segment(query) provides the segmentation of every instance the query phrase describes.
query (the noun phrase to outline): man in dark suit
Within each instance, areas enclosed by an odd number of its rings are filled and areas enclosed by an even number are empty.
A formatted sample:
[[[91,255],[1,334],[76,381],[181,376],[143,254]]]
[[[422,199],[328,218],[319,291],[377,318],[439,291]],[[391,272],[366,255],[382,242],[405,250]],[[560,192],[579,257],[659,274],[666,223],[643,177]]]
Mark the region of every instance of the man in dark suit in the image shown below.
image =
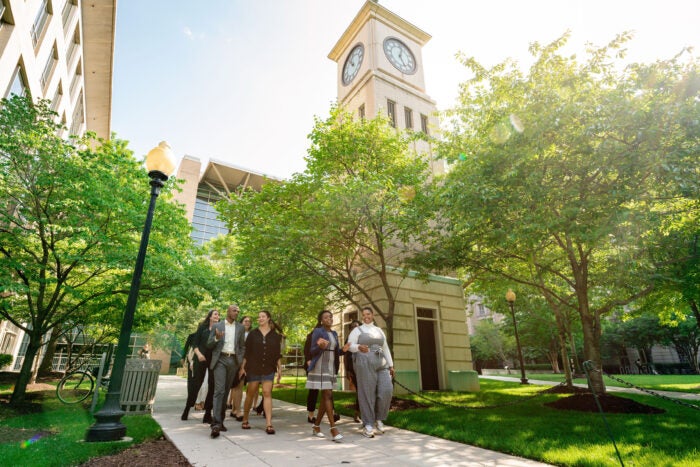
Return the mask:
[[[245,351],[245,327],[236,321],[240,310],[237,304],[233,304],[228,307],[226,319],[218,323],[212,328],[207,345],[213,349],[210,367],[214,377],[213,421],[211,427],[211,437],[215,438],[219,436],[220,431],[228,431],[222,423],[225,417],[226,401],[235,376],[243,359]]]

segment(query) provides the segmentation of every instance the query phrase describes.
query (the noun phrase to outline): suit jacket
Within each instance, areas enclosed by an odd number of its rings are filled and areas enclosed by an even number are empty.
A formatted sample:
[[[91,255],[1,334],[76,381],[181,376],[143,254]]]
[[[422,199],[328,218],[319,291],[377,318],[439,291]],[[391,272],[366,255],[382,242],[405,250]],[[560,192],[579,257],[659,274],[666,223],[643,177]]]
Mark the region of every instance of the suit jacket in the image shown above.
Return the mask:
[[[224,343],[224,338],[223,338],[216,342],[216,330],[225,333],[225,320],[222,320],[212,327],[207,344],[208,347],[212,349],[212,356],[210,364],[210,369],[214,369],[222,351]],[[239,367],[245,354],[245,328],[241,323],[235,322],[235,357]]]

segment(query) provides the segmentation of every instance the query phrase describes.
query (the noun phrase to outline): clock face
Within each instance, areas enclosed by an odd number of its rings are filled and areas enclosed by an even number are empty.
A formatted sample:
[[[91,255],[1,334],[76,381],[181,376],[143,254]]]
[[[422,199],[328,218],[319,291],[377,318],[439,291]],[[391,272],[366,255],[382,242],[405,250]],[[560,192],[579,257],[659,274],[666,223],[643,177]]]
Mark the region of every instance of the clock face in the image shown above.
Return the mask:
[[[342,82],[344,85],[348,85],[354,79],[358,72],[362,63],[364,55],[364,48],[362,44],[356,44],[353,48],[347,58],[343,67]]]
[[[414,55],[406,45],[398,39],[391,37],[384,39],[383,47],[386,57],[395,68],[405,74],[413,74],[416,70],[416,61]]]

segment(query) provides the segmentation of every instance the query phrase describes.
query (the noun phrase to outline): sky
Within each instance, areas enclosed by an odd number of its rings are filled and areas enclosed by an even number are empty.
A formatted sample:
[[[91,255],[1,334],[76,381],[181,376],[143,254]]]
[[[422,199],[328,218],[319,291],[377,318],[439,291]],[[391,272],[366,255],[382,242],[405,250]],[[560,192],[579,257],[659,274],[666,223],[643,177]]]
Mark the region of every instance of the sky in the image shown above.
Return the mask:
[[[140,158],[163,139],[169,143],[178,161],[185,155],[198,157],[204,164],[211,158],[259,173],[284,179],[303,170],[315,117],[326,118],[337,95],[337,65],[327,55],[365,2],[357,0],[119,0],[117,7],[112,113],[112,129]],[[527,49],[532,42],[549,43],[569,30],[572,35],[566,50],[581,57],[587,43],[602,47],[624,31],[634,31],[634,39],[628,43],[627,61],[649,62],[670,58],[688,46],[700,54],[700,1],[696,0],[424,0],[379,0],[382,5],[433,37],[422,49],[426,91],[441,111],[453,106],[461,84],[470,76],[454,56],[460,52],[489,67],[511,57],[525,70],[532,62]]]

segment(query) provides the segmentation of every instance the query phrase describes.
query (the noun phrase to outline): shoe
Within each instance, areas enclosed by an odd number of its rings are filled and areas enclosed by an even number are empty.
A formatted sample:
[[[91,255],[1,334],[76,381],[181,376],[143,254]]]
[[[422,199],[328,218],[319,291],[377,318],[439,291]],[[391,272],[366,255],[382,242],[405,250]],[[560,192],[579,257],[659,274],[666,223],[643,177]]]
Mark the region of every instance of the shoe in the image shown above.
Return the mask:
[[[211,438],[215,438],[219,437],[220,433],[220,430],[218,425],[213,425],[211,429]]]
[[[371,426],[365,426],[363,430],[362,431],[362,435],[367,438],[374,438],[374,435],[373,430]]]
[[[211,413],[212,412],[209,411],[205,412],[202,423],[211,424],[213,420],[212,419]]]
[[[309,417],[307,414],[307,419],[308,423],[313,423],[311,424],[315,423],[316,420],[315,417]]]
[[[321,426],[315,425],[312,428],[312,435],[316,437],[323,438],[325,438],[325,434],[321,432],[320,427]]]
[[[250,425],[248,421],[243,421],[241,427],[241,428],[245,430],[249,430],[251,429]]]
[[[340,415],[338,413],[334,413],[333,419],[334,417],[334,422],[338,422],[340,419]]]
[[[331,440],[336,442],[341,440],[343,439],[343,435],[341,434],[340,433],[337,428],[333,427],[332,429],[331,427]],[[335,430],[336,434],[334,436],[333,433]]]
[[[382,421],[377,421],[376,424],[376,432],[379,434],[384,434],[385,432],[385,427]]]
[[[261,403],[257,406],[255,410],[258,415],[262,414],[260,413],[264,414],[264,410],[262,400]]]
[[[241,415],[239,416],[235,416],[236,421],[241,422],[243,420],[243,416]]]
[[[232,406],[231,404],[227,404],[226,409],[230,410],[231,408],[232,410]]]
[[[273,426],[271,425],[270,425],[266,427],[265,432],[269,435],[274,435],[276,432]]]
[[[183,412],[181,416],[181,420],[185,421],[188,420],[188,416],[190,408],[188,407],[186,407]]]
[[[226,426],[222,424],[219,426],[219,430],[223,432],[227,432],[228,431],[226,427],[224,427]]]

